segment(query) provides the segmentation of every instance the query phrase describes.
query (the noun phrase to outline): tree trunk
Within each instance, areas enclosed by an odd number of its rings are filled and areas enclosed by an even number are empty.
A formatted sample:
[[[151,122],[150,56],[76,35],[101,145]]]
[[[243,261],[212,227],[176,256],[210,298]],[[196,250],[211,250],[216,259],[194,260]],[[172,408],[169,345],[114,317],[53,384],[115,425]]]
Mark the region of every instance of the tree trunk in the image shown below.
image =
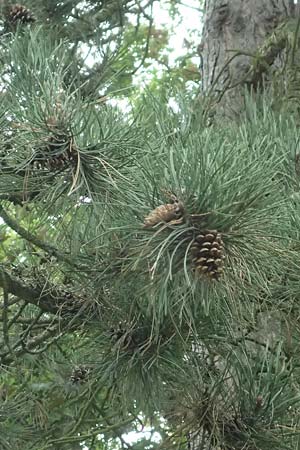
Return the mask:
[[[254,56],[257,51],[276,27],[295,14],[294,0],[206,0],[205,19],[202,42],[199,47],[199,52],[202,57],[203,83],[203,89],[205,93],[212,92],[217,105],[216,113],[230,117],[239,114],[243,106],[243,95],[245,85],[251,85],[254,81],[250,75],[250,71]],[[277,49],[273,50],[267,64],[272,64],[282,48],[281,44]]]

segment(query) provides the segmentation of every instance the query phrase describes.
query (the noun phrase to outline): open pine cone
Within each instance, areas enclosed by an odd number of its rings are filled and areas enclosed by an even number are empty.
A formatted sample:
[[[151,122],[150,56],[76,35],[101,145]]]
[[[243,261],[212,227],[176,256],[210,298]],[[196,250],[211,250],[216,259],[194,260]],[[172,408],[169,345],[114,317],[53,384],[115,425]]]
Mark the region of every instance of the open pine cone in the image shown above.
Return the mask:
[[[11,25],[15,25],[19,23],[26,24],[30,23],[35,22],[35,19],[31,11],[24,6],[20,4],[16,4],[12,6],[11,6],[8,12],[7,17],[7,22],[11,24]]]

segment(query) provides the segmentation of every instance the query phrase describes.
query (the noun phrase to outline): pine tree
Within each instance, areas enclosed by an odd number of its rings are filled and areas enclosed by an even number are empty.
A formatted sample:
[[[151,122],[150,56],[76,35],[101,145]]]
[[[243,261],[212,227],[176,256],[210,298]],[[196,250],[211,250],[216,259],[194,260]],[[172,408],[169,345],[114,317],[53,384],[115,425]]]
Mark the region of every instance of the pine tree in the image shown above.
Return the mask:
[[[0,449],[115,449],[126,446],[123,435],[128,431],[152,426],[162,435],[162,443],[143,442],[132,448],[242,450],[295,449],[299,448],[299,293],[300,279],[299,246],[299,188],[298,111],[279,107],[271,98],[281,79],[267,86],[258,101],[247,94],[244,114],[237,122],[208,124],[207,103],[182,92],[176,92],[177,113],[168,106],[168,97],[147,91],[128,114],[111,104],[116,87],[129,80],[135,67],[120,69],[124,62],[125,28],[131,13],[149,19],[150,4],[125,1],[54,2],[49,0],[5,5],[2,12],[1,59],[0,149],[1,284],[0,409]],[[85,64],[82,44],[101,49],[92,68]]]

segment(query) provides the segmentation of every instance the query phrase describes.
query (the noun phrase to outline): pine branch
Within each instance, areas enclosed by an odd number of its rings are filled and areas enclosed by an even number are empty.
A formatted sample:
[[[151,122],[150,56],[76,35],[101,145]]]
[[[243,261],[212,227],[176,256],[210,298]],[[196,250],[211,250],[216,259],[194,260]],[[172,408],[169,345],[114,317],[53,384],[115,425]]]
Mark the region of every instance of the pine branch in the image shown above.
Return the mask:
[[[53,246],[39,239],[33,235],[17,223],[17,221],[7,214],[3,207],[0,204],[0,216],[9,227],[16,232],[19,236],[43,250],[50,255],[58,259],[79,270],[83,270],[82,266],[78,265],[71,259],[66,255]]]
[[[4,279],[3,281],[3,329],[4,343],[7,348],[10,349],[9,335],[8,330],[9,330],[8,321],[8,307],[9,297],[7,287]]]
[[[34,192],[21,193],[9,194],[1,193],[0,196],[0,201],[7,201],[13,204],[14,205],[20,206],[24,206],[24,203],[31,201],[39,194],[39,191],[32,191]]]
[[[44,312],[54,314],[58,314],[62,316],[67,313],[70,314],[77,314],[81,310],[82,304],[79,304],[73,300],[73,302],[67,301],[65,297],[57,297],[45,292],[43,288],[34,288],[25,284],[19,279],[15,277],[2,267],[0,267],[0,287],[7,289],[7,292],[12,294],[25,301],[25,302],[36,306]]]
[[[80,435],[67,436],[49,441],[48,444],[63,444],[72,443],[80,441],[83,441],[98,434],[111,432],[115,430],[128,425],[133,422],[134,418],[130,418],[130,419],[125,420],[122,422],[114,424],[110,426],[104,427],[102,428],[100,427],[93,431],[93,432]],[[47,448],[49,447],[45,447],[45,449]]]
[[[34,354],[38,354],[43,352],[54,342],[62,336],[63,332],[61,330],[61,326],[56,325],[49,327],[41,333],[28,341],[26,344],[23,336],[21,337],[10,351],[0,355],[1,364],[8,365],[12,363],[15,359],[27,353]],[[44,343],[43,347],[36,351],[33,350],[40,345]],[[51,341],[47,342],[47,340],[52,337]]]
[[[25,285],[19,280],[11,275],[3,269],[0,273],[0,285],[5,289],[6,297],[10,292],[26,301],[15,315],[9,322],[7,311],[3,313],[1,320],[3,321],[4,342],[8,350],[3,352],[0,356],[1,364],[9,365],[17,358],[27,353],[35,355],[39,354],[45,351],[62,336],[67,332],[74,331],[83,325],[90,317],[91,310],[85,307],[85,304],[79,303],[74,298],[67,302],[65,297],[58,298],[41,290],[29,287]],[[28,326],[17,341],[12,344],[8,342],[8,330],[16,321],[28,303],[39,307],[40,311],[34,319],[28,320]],[[29,339],[28,337],[39,321],[45,312],[58,315],[51,321],[43,322],[45,329],[40,333]]]
[[[25,344],[24,340],[21,341],[22,348],[16,352],[16,356],[19,356],[25,353],[36,354],[42,353],[44,351],[55,341],[63,335],[63,331],[58,332],[62,327],[56,324],[48,328],[38,335],[31,339]],[[42,348],[37,351],[32,351],[37,347],[55,334],[57,334],[51,341],[46,343]]]
[[[19,196],[8,194],[1,194],[0,196],[0,200],[3,200],[8,201],[13,204],[16,205],[22,206],[23,205],[23,201],[21,197]]]

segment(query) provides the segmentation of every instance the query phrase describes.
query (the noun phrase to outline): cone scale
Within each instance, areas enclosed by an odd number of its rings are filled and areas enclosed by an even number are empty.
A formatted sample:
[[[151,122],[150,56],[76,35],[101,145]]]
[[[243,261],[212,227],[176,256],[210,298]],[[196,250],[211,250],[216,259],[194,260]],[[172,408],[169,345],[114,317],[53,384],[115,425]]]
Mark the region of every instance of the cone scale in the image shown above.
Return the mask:
[[[222,240],[221,233],[215,230],[207,230],[207,231],[200,233],[196,236],[195,240],[191,248],[192,254],[192,261],[197,272],[201,275],[203,275],[210,279],[219,280],[219,279],[223,272],[223,261],[225,257],[223,253],[224,249],[224,245]]]
[[[24,6],[20,4],[16,4],[12,6],[9,10],[7,19],[9,23],[14,24],[20,23],[24,24],[31,23],[35,21],[35,19],[31,11]]]

